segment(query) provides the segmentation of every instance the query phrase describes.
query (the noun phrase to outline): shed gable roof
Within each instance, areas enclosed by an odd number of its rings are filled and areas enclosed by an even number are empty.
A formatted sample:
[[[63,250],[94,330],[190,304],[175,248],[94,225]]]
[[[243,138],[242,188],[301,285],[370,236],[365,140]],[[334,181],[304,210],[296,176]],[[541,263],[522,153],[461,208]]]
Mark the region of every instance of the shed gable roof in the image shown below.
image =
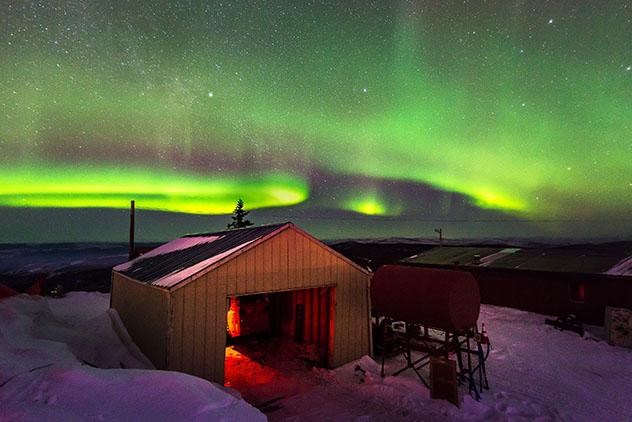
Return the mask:
[[[199,272],[268,235],[288,227],[291,223],[278,224],[210,233],[194,234],[184,236],[166,243],[128,262],[115,266],[113,270],[135,280],[163,288],[171,288],[185,279]]]

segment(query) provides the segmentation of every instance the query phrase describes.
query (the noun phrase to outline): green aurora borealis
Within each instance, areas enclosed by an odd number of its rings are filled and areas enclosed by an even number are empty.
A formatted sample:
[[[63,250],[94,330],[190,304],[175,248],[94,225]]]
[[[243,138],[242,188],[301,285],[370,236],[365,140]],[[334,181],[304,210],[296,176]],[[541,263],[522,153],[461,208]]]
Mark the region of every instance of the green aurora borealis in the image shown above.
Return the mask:
[[[68,0],[52,2],[2,2],[0,15],[0,207],[126,208],[133,197],[143,209],[200,214],[227,214],[241,195],[249,208],[300,206],[362,215],[454,217],[449,206],[432,213],[420,211],[431,206],[413,199],[429,189],[464,198],[472,209],[532,221],[562,219],[627,219],[632,209],[632,7],[629,2],[534,1],[212,2],[133,2]]]

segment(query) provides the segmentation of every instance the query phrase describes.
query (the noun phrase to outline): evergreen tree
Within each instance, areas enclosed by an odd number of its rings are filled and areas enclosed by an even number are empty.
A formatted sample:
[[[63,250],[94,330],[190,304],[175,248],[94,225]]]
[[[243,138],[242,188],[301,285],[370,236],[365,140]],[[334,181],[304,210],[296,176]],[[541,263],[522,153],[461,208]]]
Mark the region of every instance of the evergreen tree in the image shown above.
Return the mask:
[[[245,218],[250,212],[244,210],[244,202],[240,197],[233,212],[232,220],[234,221],[227,225],[227,228],[232,229],[242,228],[254,225],[253,223]]]

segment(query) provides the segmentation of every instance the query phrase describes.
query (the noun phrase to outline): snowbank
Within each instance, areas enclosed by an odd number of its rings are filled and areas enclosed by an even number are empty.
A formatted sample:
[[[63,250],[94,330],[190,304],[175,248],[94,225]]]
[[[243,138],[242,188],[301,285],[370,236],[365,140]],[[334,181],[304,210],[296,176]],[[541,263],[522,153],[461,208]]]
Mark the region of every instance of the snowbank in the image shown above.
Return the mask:
[[[115,311],[107,310],[109,296],[97,293],[76,292],[62,299],[46,299],[22,295],[0,301],[0,420],[45,420],[62,421],[85,420],[253,420],[265,420],[265,416],[242,400],[237,393],[204,380],[181,373],[151,370],[151,364],[130,340]]]

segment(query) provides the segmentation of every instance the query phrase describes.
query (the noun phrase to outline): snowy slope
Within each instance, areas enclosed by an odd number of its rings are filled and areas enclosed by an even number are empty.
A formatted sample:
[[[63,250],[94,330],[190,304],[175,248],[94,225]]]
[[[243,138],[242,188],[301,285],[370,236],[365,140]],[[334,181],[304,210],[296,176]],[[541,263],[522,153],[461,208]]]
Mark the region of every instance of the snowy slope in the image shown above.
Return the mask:
[[[60,299],[47,299],[19,296],[3,300],[0,305],[0,421],[22,420],[35,421],[113,420],[117,421],[140,420],[162,421],[185,420],[224,420],[228,421],[253,420],[265,420],[265,416],[242,400],[237,393],[204,380],[181,373],[151,370],[151,365],[130,340],[115,311],[107,310],[109,296],[98,293],[77,292]]]

